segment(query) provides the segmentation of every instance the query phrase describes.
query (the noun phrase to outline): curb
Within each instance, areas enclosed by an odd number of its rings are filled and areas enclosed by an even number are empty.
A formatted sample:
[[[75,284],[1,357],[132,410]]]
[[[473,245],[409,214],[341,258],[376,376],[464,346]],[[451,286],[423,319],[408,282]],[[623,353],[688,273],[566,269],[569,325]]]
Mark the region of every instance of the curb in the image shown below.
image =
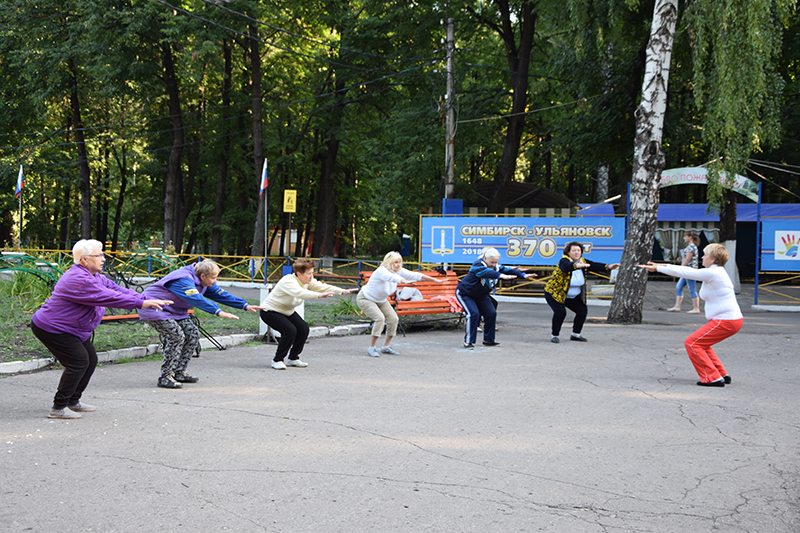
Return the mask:
[[[156,354],[160,348],[160,344],[151,344],[145,347],[134,347],[108,351],[98,352],[98,364],[114,362],[126,358],[134,359],[147,357]],[[39,370],[54,364],[56,360],[52,357],[0,363],[0,376],[5,376]],[[324,327],[314,327],[310,328],[309,338],[316,338],[328,336],[341,336],[362,334],[368,331],[369,325],[365,324],[337,326],[332,328]],[[263,340],[263,336],[254,334],[236,334],[234,335],[214,337],[216,341],[225,348],[244,344],[248,342]],[[201,350],[214,350],[215,346],[207,339],[203,337],[200,341]]]

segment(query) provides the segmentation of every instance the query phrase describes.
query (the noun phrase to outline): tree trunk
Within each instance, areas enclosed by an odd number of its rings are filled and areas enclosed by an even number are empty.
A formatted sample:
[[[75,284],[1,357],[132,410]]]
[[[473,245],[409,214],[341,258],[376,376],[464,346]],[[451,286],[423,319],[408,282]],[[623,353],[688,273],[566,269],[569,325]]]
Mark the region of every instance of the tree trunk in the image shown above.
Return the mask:
[[[121,181],[115,212],[113,233],[111,247],[111,251],[117,251],[119,231],[121,220],[121,214],[127,186],[127,173],[125,149],[123,144],[123,154],[121,159],[112,145],[112,150],[120,173]]]
[[[595,202],[599,203],[603,202],[608,199],[609,177],[609,167],[604,165],[599,168],[598,169],[597,186]]]
[[[516,22],[520,27],[520,42],[517,46],[514,28],[514,22],[508,0],[494,0],[501,13],[500,26],[493,25],[505,44],[508,64],[511,73],[512,104],[509,117],[507,118],[508,126],[500,161],[494,175],[494,193],[487,208],[490,213],[502,213],[508,202],[507,192],[514,175],[526,119],[525,113],[527,105],[530,58],[534,39],[537,16],[532,12],[536,3],[528,1],[522,2],[519,18]]]
[[[59,221],[60,223],[59,240],[61,248],[67,250],[71,248],[69,241],[70,241],[69,234],[70,211],[69,207],[71,202],[71,185],[67,184],[64,190],[61,212],[62,214]]]
[[[162,60],[165,73],[164,78],[169,99],[169,112],[173,127],[173,145],[168,159],[164,197],[164,230],[163,245],[165,249],[171,243],[176,243],[176,226],[175,213],[176,205],[180,200],[180,193],[179,188],[182,181],[182,171],[181,164],[183,148],[185,142],[178,81],[175,74],[171,46],[167,43],[162,43]]]
[[[221,240],[225,190],[228,173],[228,154],[231,144],[231,139],[227,124],[230,106],[232,67],[231,50],[228,40],[223,40],[224,71],[222,93],[222,102],[223,106],[222,113],[223,121],[226,132],[223,148],[219,158],[216,192],[214,203],[214,208],[211,243],[211,255],[218,256],[222,251]]]
[[[327,148],[320,174],[320,180],[317,209],[314,242],[312,248],[312,257],[332,257],[334,252],[337,212],[335,184],[336,168],[336,160],[340,144],[338,137],[342,122],[344,111],[344,105],[341,101],[345,98],[344,80],[337,79],[334,83],[335,91],[334,98],[336,102],[330,112],[330,120],[327,135]]]
[[[607,321],[614,323],[641,323],[643,302],[647,284],[647,271],[635,266],[651,260],[657,218],[659,178],[665,164],[665,157],[661,147],[672,48],[678,13],[676,0],[656,0],[652,28],[647,50],[647,57],[641,102],[635,113],[637,123],[635,142],[628,231],[620,269]]]
[[[181,179],[178,190],[179,194],[176,200],[175,222],[176,220],[174,245],[176,253],[182,253],[186,226],[186,220],[193,209],[196,202],[194,187],[198,180],[200,156],[200,140],[196,132],[191,135],[189,145],[187,149],[187,164],[186,183]],[[196,122],[203,123],[202,102],[196,111]],[[205,190],[201,182],[198,186],[200,191]]]
[[[724,193],[725,202],[720,207],[720,229],[719,242],[725,246],[729,252],[729,258],[725,268],[734,286],[734,293],[741,293],[741,287],[737,263],[736,262],[737,228],[737,214],[738,194],[732,190],[728,189]]]
[[[252,190],[256,191],[260,186],[261,176],[263,168],[264,158],[262,142],[262,101],[261,72],[261,60],[260,56],[257,24],[252,24],[247,27],[250,37],[250,47],[251,83],[252,120],[255,176],[256,177]],[[255,223],[251,252],[251,256],[264,256],[268,253],[264,250],[265,232],[265,216],[268,217],[267,208],[269,195],[267,189],[259,200]]]
[[[88,163],[87,153],[83,128],[78,90],[78,73],[74,61],[71,56],[68,61],[68,66],[70,74],[70,104],[74,131],[79,161],[79,174],[81,198],[81,226],[80,230],[82,239],[91,239],[91,193],[90,170]]]

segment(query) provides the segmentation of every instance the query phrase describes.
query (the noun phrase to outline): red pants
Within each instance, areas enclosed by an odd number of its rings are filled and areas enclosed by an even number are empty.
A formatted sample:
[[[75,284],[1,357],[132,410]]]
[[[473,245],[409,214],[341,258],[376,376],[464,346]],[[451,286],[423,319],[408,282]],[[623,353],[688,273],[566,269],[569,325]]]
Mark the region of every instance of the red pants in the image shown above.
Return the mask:
[[[689,357],[695,368],[702,382],[711,382],[725,376],[727,372],[711,346],[739,332],[743,323],[743,319],[735,320],[712,320],[689,336],[685,341],[685,347]]]

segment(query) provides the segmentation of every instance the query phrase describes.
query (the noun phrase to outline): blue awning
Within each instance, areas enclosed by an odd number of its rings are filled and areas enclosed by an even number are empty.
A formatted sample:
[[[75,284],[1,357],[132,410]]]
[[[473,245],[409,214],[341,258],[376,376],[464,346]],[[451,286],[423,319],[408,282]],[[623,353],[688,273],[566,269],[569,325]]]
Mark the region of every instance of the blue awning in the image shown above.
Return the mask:
[[[658,222],[719,222],[719,213],[706,214],[707,204],[667,204],[663,203],[659,205],[657,218]],[[761,204],[761,218],[784,217],[800,217],[800,203],[772,204]],[[615,216],[614,208],[609,202],[600,204],[581,204],[577,216]],[[738,203],[737,208],[737,222],[755,222],[757,217],[757,204],[749,203]]]

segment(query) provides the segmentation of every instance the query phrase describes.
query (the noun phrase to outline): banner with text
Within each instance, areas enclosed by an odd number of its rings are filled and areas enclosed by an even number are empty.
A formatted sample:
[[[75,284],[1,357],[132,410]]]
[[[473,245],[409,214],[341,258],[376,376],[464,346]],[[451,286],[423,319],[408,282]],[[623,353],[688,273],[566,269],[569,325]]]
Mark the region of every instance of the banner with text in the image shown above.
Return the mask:
[[[563,248],[566,243],[576,241],[584,244],[586,259],[606,263],[619,262],[624,246],[625,218],[608,217],[576,218],[508,218],[482,217],[422,217],[421,219],[421,235],[420,240],[421,262],[440,263],[472,264],[485,247],[495,247],[501,254],[501,264],[514,265],[556,265],[563,254]]]
[[[781,272],[792,271],[800,271],[800,219],[766,219],[762,221],[761,250],[761,271],[777,271]]]

